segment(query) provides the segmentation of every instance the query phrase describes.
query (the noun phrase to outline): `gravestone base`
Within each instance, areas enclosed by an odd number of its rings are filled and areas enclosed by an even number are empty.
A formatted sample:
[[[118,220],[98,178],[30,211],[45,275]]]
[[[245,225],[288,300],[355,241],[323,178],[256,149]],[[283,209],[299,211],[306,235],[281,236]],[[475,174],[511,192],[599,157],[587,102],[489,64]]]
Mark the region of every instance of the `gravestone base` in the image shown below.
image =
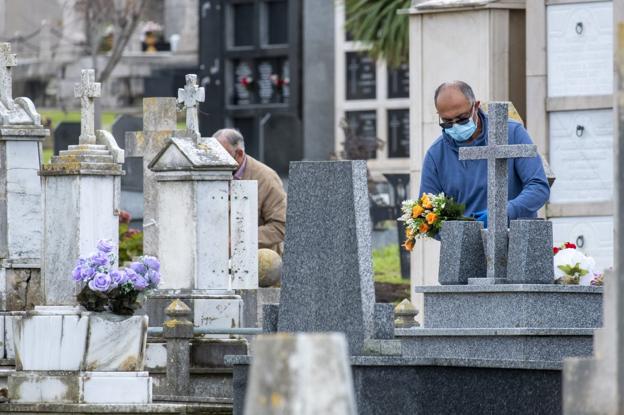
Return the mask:
[[[523,414],[549,415],[561,413],[561,372],[562,366],[560,362],[525,362],[490,359],[486,360],[472,359],[416,358],[379,356],[352,356],[350,359],[358,411],[359,415],[390,414],[432,415],[441,414]],[[233,356],[226,359],[233,366],[234,414],[244,414],[245,395],[251,356]]]
[[[80,403],[103,404],[147,404],[152,402],[152,381],[147,372],[74,372],[52,371],[18,371],[8,378],[8,391],[11,402],[20,403]]]
[[[232,404],[221,402],[189,403],[158,402],[160,403],[140,404],[54,404],[50,403],[42,404],[6,403],[0,405],[0,415],[11,414],[31,415],[50,414],[69,415],[111,414],[124,415],[154,413],[165,415],[184,415],[188,414],[201,415],[232,415]]]
[[[547,284],[506,284],[494,285],[416,286],[413,291],[424,293],[424,328],[490,328],[494,329],[509,328],[596,328],[602,326],[602,287]]]
[[[508,284],[510,280],[503,278],[469,278],[468,281],[468,285],[487,285]]]

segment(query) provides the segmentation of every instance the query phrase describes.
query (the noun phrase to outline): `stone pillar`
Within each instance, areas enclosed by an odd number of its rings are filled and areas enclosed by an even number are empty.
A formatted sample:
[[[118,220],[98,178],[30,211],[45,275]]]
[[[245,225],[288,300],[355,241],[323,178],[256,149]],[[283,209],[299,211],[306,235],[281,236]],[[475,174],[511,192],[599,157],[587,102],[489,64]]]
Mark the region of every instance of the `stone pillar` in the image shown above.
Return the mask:
[[[282,334],[276,335],[263,335],[256,338],[253,345],[254,357],[250,372],[244,414],[263,415],[294,414],[304,413],[310,414],[355,415],[357,411],[355,401],[352,377],[348,356],[348,346],[344,335],[339,333],[317,334]]]
[[[70,277],[77,258],[82,255],[87,255],[95,250],[98,239],[118,240],[118,215],[120,192],[120,181],[124,152],[117,145],[111,134],[102,130],[94,130],[92,112],[81,120],[83,124],[79,144],[71,146],[42,167],[40,173],[43,178],[44,220],[43,263],[43,283],[46,305],[71,305],[76,304],[75,296],[79,287]],[[94,70],[83,70],[81,84],[76,86],[76,96],[82,98],[83,106],[93,109],[92,100],[99,95],[99,83],[94,83]],[[88,144],[92,140],[96,144]]]
[[[166,308],[165,313],[168,318],[163,325],[163,336],[167,343],[166,389],[168,394],[175,396],[188,396],[190,392],[190,342],[193,336],[193,323],[189,319],[192,314],[191,309],[183,302],[179,300],[175,300]]]
[[[0,261],[0,310],[22,310],[41,303],[40,271],[42,232],[41,181],[38,175],[41,159],[41,142],[50,132],[41,125],[41,119],[32,102],[27,98],[12,98],[12,68],[16,63],[15,55],[11,53],[10,43],[0,43]]]

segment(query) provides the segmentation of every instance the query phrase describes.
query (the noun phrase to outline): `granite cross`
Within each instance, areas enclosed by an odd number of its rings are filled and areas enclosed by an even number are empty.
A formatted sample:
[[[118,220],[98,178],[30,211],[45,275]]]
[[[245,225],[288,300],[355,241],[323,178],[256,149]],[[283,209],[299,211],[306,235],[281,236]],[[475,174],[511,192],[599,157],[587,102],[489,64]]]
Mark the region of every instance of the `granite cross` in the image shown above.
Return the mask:
[[[16,66],[16,55],[11,53],[11,47],[10,43],[0,43],[0,102],[8,109],[13,108],[12,87],[12,81],[11,68]]]
[[[74,85],[74,96],[81,99],[81,133],[79,137],[79,144],[95,144],[96,140],[95,131],[95,123],[94,98],[101,96],[101,84],[95,81],[95,71],[92,69],[81,70],[81,82]]]
[[[487,159],[488,181],[487,197],[488,223],[486,255],[487,267],[487,277],[485,283],[504,283],[507,277],[508,229],[507,205],[508,199],[508,159],[527,157],[536,157],[538,148],[532,144],[508,145],[508,102],[491,102],[488,106],[488,142],[487,146],[465,147],[460,148],[459,160],[468,160]]]
[[[195,132],[198,137],[200,134],[199,129],[197,107],[199,102],[203,102],[205,99],[205,91],[203,87],[198,87],[197,82],[197,75],[193,74],[187,74],[185,78],[186,82],[185,87],[178,89],[178,103],[182,103],[186,111],[186,122],[187,130]]]
[[[133,132],[126,132],[125,147],[128,157],[143,157],[143,185],[144,201],[143,220],[144,240],[143,245],[145,255],[158,255],[158,219],[157,215],[158,209],[158,198],[156,178],[155,173],[150,170],[148,166],[161,149],[165,146],[168,140],[175,133],[177,117],[176,98],[171,97],[161,98],[143,98],[143,131]]]

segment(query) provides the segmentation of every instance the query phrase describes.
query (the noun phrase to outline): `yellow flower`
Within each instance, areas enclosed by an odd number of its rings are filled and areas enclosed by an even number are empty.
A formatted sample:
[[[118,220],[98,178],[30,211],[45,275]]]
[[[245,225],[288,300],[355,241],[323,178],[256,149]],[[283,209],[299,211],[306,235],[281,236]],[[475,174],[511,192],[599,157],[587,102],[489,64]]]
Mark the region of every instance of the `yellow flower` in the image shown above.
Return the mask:
[[[413,207],[412,212],[412,218],[417,218],[424,212],[424,208],[422,206],[418,205],[417,205]]]
[[[405,233],[405,235],[407,239],[412,239],[414,235],[414,233],[412,229],[410,228],[406,228]]]
[[[410,252],[412,251],[414,247],[415,241],[414,239],[407,239],[402,246],[404,247],[406,251]]]
[[[437,215],[434,213],[432,212],[426,215],[426,219],[427,223],[431,225],[432,224],[437,220]]]
[[[429,230],[429,226],[425,223],[423,222],[419,227],[419,232],[421,233],[425,233]]]
[[[427,209],[431,209],[433,207],[429,198],[426,193],[423,193],[423,195],[421,198],[421,203],[423,207]]]

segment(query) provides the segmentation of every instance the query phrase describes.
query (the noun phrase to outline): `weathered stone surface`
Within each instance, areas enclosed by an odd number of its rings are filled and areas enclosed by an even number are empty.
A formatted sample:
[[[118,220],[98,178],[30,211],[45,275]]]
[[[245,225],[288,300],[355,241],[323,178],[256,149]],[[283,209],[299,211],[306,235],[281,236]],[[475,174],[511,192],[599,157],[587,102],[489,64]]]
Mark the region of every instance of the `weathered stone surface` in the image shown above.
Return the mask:
[[[256,338],[253,345],[254,357],[250,372],[248,389],[245,406],[245,414],[261,415],[278,414],[308,414],[353,415],[357,413],[351,376],[348,360],[348,350],[344,335],[338,333],[324,334],[300,334],[289,334],[265,335]]]
[[[164,171],[181,171],[204,170],[233,171],[237,169],[238,165],[236,162],[218,142],[217,140],[211,137],[203,138],[200,142],[196,142],[193,138],[177,135],[169,140],[165,146],[156,156],[149,166],[150,169],[157,172]]]
[[[38,268],[5,268],[6,286],[6,310],[11,311],[20,311],[31,310],[37,305],[43,304],[44,300],[43,291],[41,284],[41,270]]]
[[[438,280],[441,285],[456,285],[467,284],[469,278],[486,278],[486,262],[484,248],[482,241],[481,232],[483,226],[481,222],[474,221],[448,221],[443,224],[441,232],[440,264],[439,269]]]
[[[279,254],[270,249],[263,248],[258,250],[258,278],[260,287],[279,287],[281,279],[282,269],[282,260]]]
[[[418,314],[418,311],[411,301],[405,298],[403,301],[396,306],[394,311],[395,317],[395,328],[409,328],[419,326],[419,323],[415,319]]]
[[[374,310],[374,339],[394,339],[394,308],[393,304],[380,303],[376,303]]]
[[[95,144],[95,123],[94,102],[94,98],[101,96],[101,84],[95,81],[95,72],[93,69],[81,70],[81,83],[74,86],[74,96],[81,99],[81,133],[79,139],[80,144]]]
[[[504,102],[490,102],[488,108],[488,145],[484,146],[460,148],[459,155],[460,160],[466,160],[487,159],[488,163],[488,241],[486,249],[487,267],[487,278],[494,283],[504,280],[507,276],[507,258],[508,236],[507,232],[508,222],[507,212],[508,192],[508,163],[506,159],[524,157],[533,157],[537,155],[537,149],[535,145],[508,145],[508,104]]]
[[[198,103],[205,101],[205,91],[203,87],[198,87],[197,82],[197,75],[193,74],[187,74],[185,78],[186,82],[185,87],[178,89],[178,103],[182,103],[186,111],[186,124],[187,130],[194,132],[199,138],[200,132],[197,111]]]
[[[263,307],[267,304],[278,304],[280,296],[281,288],[259,288],[257,289],[237,290],[236,293],[241,296],[244,305],[243,310],[243,323],[244,327],[262,327],[263,315]]]
[[[346,333],[351,354],[361,354],[364,340],[373,336],[374,291],[372,275],[370,226],[368,214],[361,214],[369,210],[366,165],[365,161],[341,161],[337,162],[293,162],[290,166],[286,238],[278,327],[278,331],[297,332],[323,332],[334,331]]]
[[[553,246],[552,222],[543,220],[512,220],[510,225],[509,238],[509,246],[507,272],[507,278],[510,283],[527,284],[552,284],[554,280],[552,245]]]
[[[41,125],[41,117],[36,111],[34,105],[30,99],[22,97],[14,99],[12,95],[12,68],[17,65],[15,54],[11,53],[11,47],[10,43],[0,43],[0,125]]]
[[[272,333],[278,331],[279,309],[279,304],[265,304],[263,307],[263,315],[262,324],[263,332],[268,333]]]

